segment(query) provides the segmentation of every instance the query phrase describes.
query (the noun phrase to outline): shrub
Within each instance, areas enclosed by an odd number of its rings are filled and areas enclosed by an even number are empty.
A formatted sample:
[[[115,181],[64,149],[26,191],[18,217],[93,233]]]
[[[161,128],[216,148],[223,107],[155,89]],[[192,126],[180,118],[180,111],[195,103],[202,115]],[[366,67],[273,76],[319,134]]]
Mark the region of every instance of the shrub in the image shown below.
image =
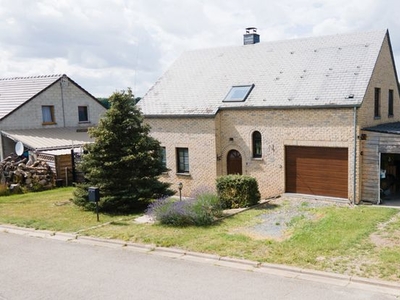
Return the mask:
[[[187,226],[191,225],[202,226],[206,226],[212,224],[215,218],[222,215],[222,209],[218,197],[214,194],[200,194],[194,199],[180,201],[172,198],[165,198],[159,199],[150,204],[146,212],[149,215],[162,224],[177,226]]]
[[[148,206],[146,213],[162,224],[169,225],[180,226],[193,225],[193,219],[191,209],[191,201],[181,201],[171,198],[163,198],[155,201]]]
[[[224,208],[241,208],[246,207],[257,204],[261,197],[259,191],[257,182],[255,178],[249,176],[243,175],[228,175],[217,178],[217,192],[221,202]]]
[[[201,209],[210,213],[213,217],[221,217],[222,213],[223,207],[219,198],[215,193],[208,192],[206,193],[200,194],[196,197],[196,201],[194,203],[194,207],[195,205],[196,209]]]

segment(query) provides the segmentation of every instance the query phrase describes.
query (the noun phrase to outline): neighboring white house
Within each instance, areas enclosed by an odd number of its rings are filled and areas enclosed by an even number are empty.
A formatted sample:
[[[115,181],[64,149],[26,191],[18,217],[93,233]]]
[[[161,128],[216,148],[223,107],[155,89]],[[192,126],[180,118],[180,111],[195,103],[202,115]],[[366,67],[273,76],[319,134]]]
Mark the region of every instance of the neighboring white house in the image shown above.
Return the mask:
[[[0,159],[3,160],[7,156],[22,149],[25,156],[30,151],[34,151],[41,159],[45,159],[53,169],[59,179],[69,184],[75,179],[74,164],[71,154],[71,149],[76,149],[92,141],[88,134],[88,128],[97,125],[102,115],[106,110],[97,99],[66,75],[49,75],[45,76],[20,77],[0,79]]]
[[[0,79],[0,114],[1,148],[0,155],[2,159],[14,151],[16,142],[22,142],[26,150],[33,150],[40,151],[60,149],[67,149],[80,146],[91,141],[87,133],[87,128],[97,124],[101,116],[106,110],[97,99],[66,75],[50,75],[46,76],[20,77]]]

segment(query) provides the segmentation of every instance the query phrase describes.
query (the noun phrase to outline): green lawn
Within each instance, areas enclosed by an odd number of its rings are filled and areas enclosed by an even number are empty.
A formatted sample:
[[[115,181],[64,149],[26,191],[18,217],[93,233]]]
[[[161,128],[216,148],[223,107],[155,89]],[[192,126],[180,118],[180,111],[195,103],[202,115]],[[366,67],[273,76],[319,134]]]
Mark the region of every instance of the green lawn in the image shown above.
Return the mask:
[[[96,213],[85,211],[74,205],[71,201],[73,188],[69,187],[67,188],[61,188],[42,192],[0,197],[0,223],[5,224],[12,224],[24,227],[29,227],[37,229],[43,229],[55,231],[74,232],[94,226],[98,225]],[[122,219],[121,216],[116,217],[105,215],[100,215],[100,219],[101,223]],[[134,216],[125,216],[129,218]]]
[[[260,215],[273,214],[285,208],[283,204],[275,205],[268,204],[256,209],[251,209],[207,227],[188,227],[180,228],[148,224],[138,224],[133,221],[138,215],[114,216],[100,215],[100,224],[110,222],[100,228],[89,229],[99,224],[96,220],[96,214],[82,210],[71,203],[72,188],[63,188],[50,191],[6,197],[0,197],[0,223],[5,223],[34,228],[68,232],[80,231],[84,234],[106,238],[112,238],[167,247],[175,247],[192,251],[217,254],[223,256],[243,258],[257,261],[290,265],[351,275],[400,281],[400,210],[374,206],[359,206],[353,207],[343,206],[309,207],[302,205],[299,209],[303,213],[294,217],[288,224],[287,237],[282,239],[275,239],[257,235],[249,229],[261,222]],[[310,219],[302,217],[304,213],[314,216]]]

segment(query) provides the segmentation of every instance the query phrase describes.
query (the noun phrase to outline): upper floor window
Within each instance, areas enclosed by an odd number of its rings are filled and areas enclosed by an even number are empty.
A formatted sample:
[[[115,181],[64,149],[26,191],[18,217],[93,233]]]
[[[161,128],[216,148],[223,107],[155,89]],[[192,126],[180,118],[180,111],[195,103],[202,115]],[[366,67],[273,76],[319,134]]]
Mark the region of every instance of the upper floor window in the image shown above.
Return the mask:
[[[55,123],[54,110],[54,106],[42,106],[42,120],[43,124],[53,124]]]
[[[177,159],[177,173],[189,173],[189,159],[188,148],[178,148],[176,149]]]
[[[79,122],[87,122],[89,121],[88,116],[88,110],[87,106],[78,106],[78,112]]]
[[[258,158],[262,157],[262,140],[261,133],[258,131],[254,131],[252,135],[252,144],[253,156],[254,158]]]
[[[394,101],[393,98],[393,90],[389,89],[388,100],[388,115],[389,117],[393,117],[394,116],[393,101]]]
[[[379,88],[375,88],[374,99],[374,118],[379,118],[381,117],[381,113],[380,111],[381,107],[380,101],[381,89]]]
[[[250,85],[234,86],[233,85],[229,92],[226,96],[223,102],[240,102],[245,101],[250,93],[254,86],[254,84]]]

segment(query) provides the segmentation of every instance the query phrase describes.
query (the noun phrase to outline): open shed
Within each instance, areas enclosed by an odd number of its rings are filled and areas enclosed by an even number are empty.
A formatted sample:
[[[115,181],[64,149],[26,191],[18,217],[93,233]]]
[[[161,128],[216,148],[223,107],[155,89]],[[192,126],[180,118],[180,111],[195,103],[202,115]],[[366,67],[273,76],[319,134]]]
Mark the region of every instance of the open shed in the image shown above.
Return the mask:
[[[56,184],[59,186],[68,186],[75,182],[79,182],[82,178],[79,173],[76,169],[75,165],[79,160],[81,155],[82,149],[80,148],[76,148],[74,149],[68,149],[52,150],[40,152],[37,153],[37,158],[46,162],[51,168],[53,172],[56,176]]]
[[[93,141],[89,136],[87,132],[88,128],[62,128],[40,129],[14,130],[1,131],[3,138],[3,148],[8,153],[13,153],[17,142],[22,142],[26,156],[29,151],[35,153],[36,157],[46,162],[52,169],[56,177],[56,184],[62,186],[70,185],[74,182],[82,181],[82,176],[75,170],[75,164],[79,161],[82,150],[82,146]]]
[[[400,206],[400,122],[382,124],[372,127],[364,128],[361,132],[360,138],[362,142],[361,145],[361,162],[362,172],[361,201],[377,204],[383,204]]]

